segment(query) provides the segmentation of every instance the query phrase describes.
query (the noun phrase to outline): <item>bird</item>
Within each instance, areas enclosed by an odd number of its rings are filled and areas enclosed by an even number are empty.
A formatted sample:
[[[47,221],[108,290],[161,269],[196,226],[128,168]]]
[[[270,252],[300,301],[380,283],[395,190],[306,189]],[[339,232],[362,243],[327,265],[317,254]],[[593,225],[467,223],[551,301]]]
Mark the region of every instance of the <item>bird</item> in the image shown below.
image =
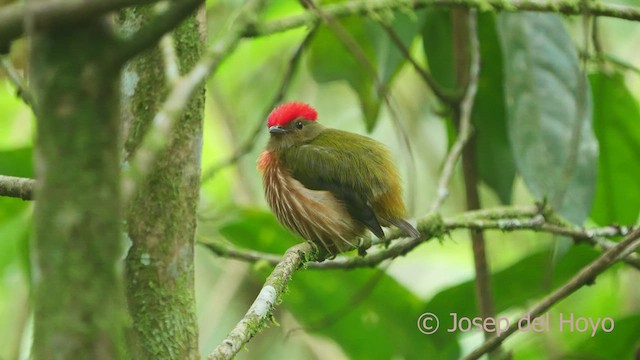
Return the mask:
[[[310,241],[333,256],[358,247],[359,241],[368,229],[377,237],[384,241],[383,227],[396,226],[412,238],[418,238],[421,234],[405,220],[407,211],[402,196],[401,180],[389,150],[381,143],[365,136],[324,126],[317,121],[318,115],[316,110],[308,104],[294,101],[282,104],[273,109],[267,119],[267,126],[270,137],[265,149],[258,157],[257,168],[262,175],[263,185],[266,201],[280,223],[303,239]]]

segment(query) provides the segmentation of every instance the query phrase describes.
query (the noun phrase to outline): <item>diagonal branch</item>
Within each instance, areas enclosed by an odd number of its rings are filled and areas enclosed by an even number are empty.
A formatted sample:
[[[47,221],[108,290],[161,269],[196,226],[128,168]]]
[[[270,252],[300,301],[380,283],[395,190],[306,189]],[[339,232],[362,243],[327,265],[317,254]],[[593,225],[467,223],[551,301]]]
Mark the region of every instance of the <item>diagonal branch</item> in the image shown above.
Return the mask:
[[[164,149],[169,140],[169,136],[174,125],[181,115],[195,90],[209,75],[215,71],[222,62],[236,47],[241,39],[241,35],[252,25],[254,17],[264,5],[265,0],[250,0],[243,9],[235,22],[235,26],[221,39],[211,46],[190,72],[179,78],[167,98],[154,118],[138,149],[125,173],[123,180],[123,194],[125,199],[129,199],[135,192],[138,184],[146,176],[160,151]]]
[[[479,80],[480,66],[480,50],[477,26],[477,17],[475,9],[455,9],[451,11],[452,23],[452,35],[457,88],[465,88],[465,93],[461,101],[453,105],[454,123],[462,137],[460,144],[463,144],[461,153],[462,171],[464,182],[467,209],[472,210],[482,208],[478,190],[477,164],[475,150],[475,136],[470,132],[472,111]],[[471,242],[475,274],[474,285],[478,313],[481,318],[490,318],[495,317],[495,309],[491,281],[491,272],[486,251],[485,233],[471,230],[469,232]],[[504,357],[503,350],[499,348],[489,354],[489,359],[495,359]],[[447,194],[446,187],[440,187],[438,193],[439,197]],[[484,328],[484,337],[488,338],[493,335]],[[455,160],[448,158],[446,164],[454,164]]]
[[[116,64],[121,64],[127,61],[139,53],[153,46],[167,33],[171,31],[199,7],[205,1],[201,0],[182,0],[172,2],[167,6],[165,10],[160,12],[144,27],[130,37],[121,41],[114,55]]]
[[[523,314],[523,316],[538,317],[557,303],[578,290],[582,287],[590,283],[600,274],[609,268],[623,256],[632,252],[636,249],[640,247],[640,228],[636,228],[633,232],[628,235],[625,239],[604,253],[597,259],[585,267],[575,276],[564,285],[555,291]],[[474,360],[496,348],[510,336],[518,330],[518,321],[514,321],[507,330],[500,335],[492,338],[486,341],[478,348],[464,358],[466,360]]]
[[[221,170],[235,163],[247,154],[252,151],[256,144],[256,139],[264,128],[265,120],[272,109],[283,100],[287,92],[291,82],[301,60],[303,51],[307,46],[315,34],[317,27],[313,27],[296,49],[289,61],[288,65],[277,92],[270,104],[263,115],[259,120],[250,136],[242,145],[237,148],[231,156],[208,169],[203,175],[202,179],[202,183],[209,181]]]
[[[273,309],[285,291],[288,283],[294,272],[304,266],[310,265],[317,260],[317,253],[310,243],[302,243],[289,248],[276,267],[266,280],[259,294],[247,313],[227,336],[208,357],[208,360],[233,358],[250,339],[266,327],[272,316]],[[584,268],[572,279],[562,287],[535,306],[527,313],[534,317],[538,316],[559,301],[591,281],[599,274],[605,271],[614,263],[640,247],[640,226],[627,235],[625,239],[606,252],[599,258]],[[491,338],[465,359],[476,359],[500,345],[505,339],[517,330],[517,321],[512,326],[500,336]],[[424,220],[419,223],[419,229],[425,238],[421,241],[434,237],[433,234],[426,234],[424,230],[427,222],[434,224],[441,229],[442,235],[447,222],[443,222],[441,218],[432,213]],[[397,248],[394,252],[410,250],[409,245],[398,244],[382,252],[362,258],[349,258],[348,262],[363,264],[361,259],[367,258],[371,259],[380,257],[380,253],[390,253],[392,249]],[[532,219],[531,230],[535,228],[545,218],[539,215]],[[494,224],[502,229],[508,229],[510,221]],[[381,261],[364,265],[373,267]],[[512,224],[522,224],[521,220],[517,219]],[[403,244],[409,244],[413,241],[408,241]]]
[[[408,48],[404,44],[395,30],[383,21],[379,21],[380,26],[384,29],[388,36],[404,57],[411,64],[414,69],[427,85],[438,99],[445,104],[450,105],[458,102],[459,96],[448,92],[439,85],[427,70],[422,67],[415,59]]]
[[[0,58],[0,70],[6,73],[7,76],[16,89],[17,94],[27,105],[31,106],[35,111],[35,107],[32,106],[33,100],[30,92],[24,79],[18,72],[11,62],[6,58]]]
[[[33,25],[35,30],[44,30],[62,25],[68,26],[72,24],[76,23],[126,7],[137,5],[142,5],[152,3],[158,0],[111,0],[107,1],[95,0],[90,1],[76,0],[70,1],[16,1],[6,6],[0,7],[0,49],[8,47],[9,42],[21,36],[24,32],[24,22],[25,18],[29,18]]]
[[[437,193],[430,209],[432,211],[437,211],[442,205],[449,194],[448,185],[453,173],[456,164],[462,155],[464,149],[472,134],[471,119],[472,111],[477,91],[480,68],[480,59],[479,44],[477,36],[475,12],[469,14],[470,65],[469,72],[469,82],[466,87],[465,92],[459,107],[459,129],[457,138],[449,152],[445,161],[441,175],[438,182]]]
[[[336,3],[322,6],[322,12],[328,16],[338,18],[354,15],[364,15],[384,11],[396,11],[408,8],[418,9],[430,7],[453,8],[466,8],[484,11],[505,12],[534,11],[539,12],[559,13],[567,15],[587,15],[616,18],[634,21],[640,21],[640,8],[631,6],[620,5],[571,0],[555,1],[529,0],[408,0],[401,1],[394,0],[354,0],[345,2]],[[306,12],[301,14],[259,24],[244,35],[249,37],[262,36],[281,32],[319,22],[321,18],[317,13]]]
[[[232,359],[249,340],[266,327],[271,318],[273,309],[278,302],[294,272],[306,263],[316,259],[316,253],[308,242],[292,246],[285,254],[282,260],[276,267],[266,280],[258,296],[246,314],[228,335],[214,350],[207,358],[208,360],[221,359]]]
[[[165,34],[159,42],[159,46],[162,52],[165,71],[166,82],[169,87],[175,86],[175,85],[180,77],[180,70],[179,63],[174,44],[174,37],[170,34]]]
[[[627,236],[634,228],[622,226],[609,226],[600,228],[580,229],[567,226],[561,226],[547,221],[538,210],[532,207],[519,208],[515,207],[487,209],[475,211],[469,211],[447,219],[443,219],[438,215],[431,214],[418,221],[418,229],[424,237],[414,241],[406,241],[401,244],[399,249],[391,250],[392,248],[381,250],[363,257],[338,256],[334,259],[321,262],[309,262],[305,266],[311,269],[349,269],[363,267],[373,267],[385,260],[396,256],[434,238],[441,238],[453,231],[465,229],[479,231],[499,230],[504,232],[523,231],[530,231],[560,235],[573,238],[576,243],[584,242],[605,251],[617,245],[606,237]],[[201,241],[200,244],[219,256],[250,262],[265,261],[270,264],[276,265],[283,259],[279,255],[244,249],[239,249],[233,246],[219,242]],[[636,254],[630,254],[623,258],[624,262],[640,270],[640,257]],[[402,232],[393,230],[386,238],[385,243],[402,237]],[[376,244],[384,243],[376,239]]]
[[[523,0],[417,0],[410,1],[384,0],[357,0],[327,5],[322,7],[323,11],[332,17],[343,17],[355,14],[359,15],[378,11],[406,9],[408,6],[417,9],[428,7],[464,7],[496,12],[505,11],[513,12],[520,11],[530,11],[560,13],[567,15],[587,15],[616,18],[640,22],[640,8],[636,7],[604,3],[569,0],[559,1]],[[152,3],[158,0],[132,0],[88,1],[75,0],[67,1],[33,2],[18,1],[0,8],[0,48],[6,48],[9,42],[24,34],[24,18],[32,18],[36,30],[43,30],[60,25],[68,25],[126,7]],[[263,36],[317,23],[320,19],[316,13],[306,13],[260,24],[243,30],[243,36]]]

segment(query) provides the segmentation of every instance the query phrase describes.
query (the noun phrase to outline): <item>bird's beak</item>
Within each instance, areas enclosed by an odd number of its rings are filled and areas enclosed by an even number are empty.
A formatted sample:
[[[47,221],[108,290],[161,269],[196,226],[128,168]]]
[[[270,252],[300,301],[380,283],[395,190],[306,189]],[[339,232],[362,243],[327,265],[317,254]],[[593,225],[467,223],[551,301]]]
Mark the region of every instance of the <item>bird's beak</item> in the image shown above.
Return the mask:
[[[274,126],[269,127],[269,132],[272,134],[283,134],[288,132],[288,130],[283,127],[278,125],[274,125]]]

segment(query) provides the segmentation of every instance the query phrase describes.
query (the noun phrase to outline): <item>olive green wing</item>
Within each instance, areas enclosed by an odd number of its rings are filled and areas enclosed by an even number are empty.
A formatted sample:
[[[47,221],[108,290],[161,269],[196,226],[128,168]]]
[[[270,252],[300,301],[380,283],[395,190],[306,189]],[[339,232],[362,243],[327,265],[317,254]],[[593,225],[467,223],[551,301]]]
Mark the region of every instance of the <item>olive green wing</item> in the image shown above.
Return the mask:
[[[292,176],[309,189],[330,191],[334,196],[344,203],[350,215],[368,228],[378,237],[385,236],[370,204],[372,198],[388,190],[389,186],[388,176],[395,176],[389,171],[395,171],[386,148],[381,144],[369,138],[359,135],[331,129],[326,129],[314,139],[308,143],[290,148],[284,152],[283,157],[284,164],[290,171]]]

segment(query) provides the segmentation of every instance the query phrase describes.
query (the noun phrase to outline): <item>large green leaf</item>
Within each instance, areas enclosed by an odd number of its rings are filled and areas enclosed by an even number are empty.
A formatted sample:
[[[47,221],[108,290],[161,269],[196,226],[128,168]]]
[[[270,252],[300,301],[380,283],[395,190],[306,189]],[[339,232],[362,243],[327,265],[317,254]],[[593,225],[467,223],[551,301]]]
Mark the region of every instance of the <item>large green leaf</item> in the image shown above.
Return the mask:
[[[439,9],[433,8],[425,10],[425,17],[424,24],[421,30],[422,34],[423,48],[425,52],[430,72],[437,84],[448,91],[452,91],[456,89],[456,82],[454,70],[452,35],[452,30],[451,11],[447,9]]]
[[[415,325],[421,304],[421,300],[392,278],[379,270],[360,269],[351,271],[329,271],[301,270],[295,273],[283,298],[283,306],[291,310],[301,324],[309,331],[330,337],[335,340],[350,357],[358,359],[388,358],[417,358],[430,348],[430,341],[416,329]],[[230,212],[219,228],[221,234],[238,246],[275,253],[281,253],[296,242],[302,241],[292,235],[277,222],[273,214],[265,211],[249,209],[243,209]],[[260,267],[255,274],[259,275],[258,283],[261,283],[271,270]],[[353,299],[362,297],[362,302],[352,303]],[[294,331],[291,336],[297,336]]]
[[[478,81],[478,89],[472,114],[472,122],[474,126],[478,174],[485,183],[496,192],[502,203],[506,204],[510,203],[516,169],[507,133],[507,126],[505,110],[501,53],[495,27],[494,14],[483,13],[478,16],[478,34],[480,45],[480,53],[482,64]]]
[[[278,222],[274,214],[262,210],[254,209],[238,209],[228,213],[226,218],[218,229],[221,234],[236,246],[253,250],[274,253],[283,253],[290,247],[304,240],[295,236],[281,225]]]
[[[483,13],[478,15],[478,34],[482,64],[478,81],[478,89],[472,114],[472,121],[475,132],[475,144],[478,172],[481,179],[496,192],[502,203],[510,203],[513,182],[515,175],[515,166],[508,138],[505,111],[501,54],[495,27],[494,14]],[[423,45],[431,74],[438,85],[450,92],[456,89],[455,82],[452,42],[452,33],[451,10],[427,9],[425,16],[425,20],[422,30]],[[449,135],[449,144],[453,144],[454,136]]]
[[[315,80],[322,83],[339,80],[346,80],[359,97],[367,130],[372,131],[376,124],[381,103],[380,90],[369,67],[372,67],[378,80],[387,90],[392,79],[399,70],[405,59],[400,50],[396,47],[380,24],[368,17],[364,18],[359,16],[343,18],[339,22],[339,27],[353,38],[368,60],[368,65],[359,60],[344,43],[344,37],[336,34],[342,32],[332,27],[323,25],[317,31],[310,47],[308,63]],[[420,19],[403,13],[396,13],[388,23],[398,36],[406,48],[410,48],[411,43],[419,26]]]
[[[594,204],[591,214],[592,219],[603,225],[612,223],[631,224],[636,222],[640,209],[640,188],[637,183],[640,178],[640,110],[636,101],[627,89],[622,75],[618,74],[609,75],[601,73],[595,73],[589,77],[594,97],[594,129],[600,145],[600,153],[598,165],[598,172]]]
[[[430,338],[418,331],[416,324],[420,311],[421,303],[417,297],[386,274],[375,272],[380,270],[361,269],[346,272],[304,271],[297,273],[290,284],[288,293],[283,298],[284,304],[310,332],[326,336],[336,341],[349,358],[356,359],[415,359],[424,358],[424,354],[433,354],[434,349]],[[377,276],[381,276],[371,292],[363,291],[369,287],[372,279]],[[361,300],[354,303],[353,299]]]
[[[551,14],[526,13],[498,15],[498,28],[503,52],[506,102],[510,141],[517,167],[534,196],[540,199],[544,198],[565,217],[575,223],[581,223],[588,216],[593,200],[597,165],[598,145],[592,130],[591,119],[592,102],[588,82],[580,69],[575,49],[559,16]]]
[[[12,149],[13,150],[0,151],[0,175],[23,177],[33,178],[32,153],[32,147],[24,147],[26,148]]]
[[[548,272],[543,264],[549,263],[551,256],[549,252],[542,252],[529,256],[502,270],[492,274],[493,292],[495,302],[494,306],[497,313],[516,308],[522,309],[530,305],[531,300],[538,298],[548,293],[551,289],[561,285],[577,272],[581,268],[597,256],[597,252],[589,247],[572,247],[569,251],[556,265],[552,273]],[[437,294],[424,306],[423,311],[435,314],[440,320],[440,329],[429,337],[435,342],[435,358],[442,359],[459,359],[458,337],[463,334],[459,331],[449,332],[445,329],[453,329],[453,323],[451,313],[455,313],[458,318],[465,317],[472,318],[478,316],[475,298],[475,282],[471,280],[441,291]]]
[[[610,332],[599,331],[594,337],[588,337],[574,348],[571,354],[577,358],[597,360],[620,359],[636,359],[640,350],[640,314],[636,314],[624,318],[614,319],[615,328]],[[594,323],[598,319],[593,319]]]
[[[0,212],[0,279],[4,274],[5,270],[10,266],[16,264],[20,265],[25,274],[29,274],[29,259],[28,246],[31,222],[29,203],[20,200],[4,198],[0,198],[0,208],[4,210]]]

